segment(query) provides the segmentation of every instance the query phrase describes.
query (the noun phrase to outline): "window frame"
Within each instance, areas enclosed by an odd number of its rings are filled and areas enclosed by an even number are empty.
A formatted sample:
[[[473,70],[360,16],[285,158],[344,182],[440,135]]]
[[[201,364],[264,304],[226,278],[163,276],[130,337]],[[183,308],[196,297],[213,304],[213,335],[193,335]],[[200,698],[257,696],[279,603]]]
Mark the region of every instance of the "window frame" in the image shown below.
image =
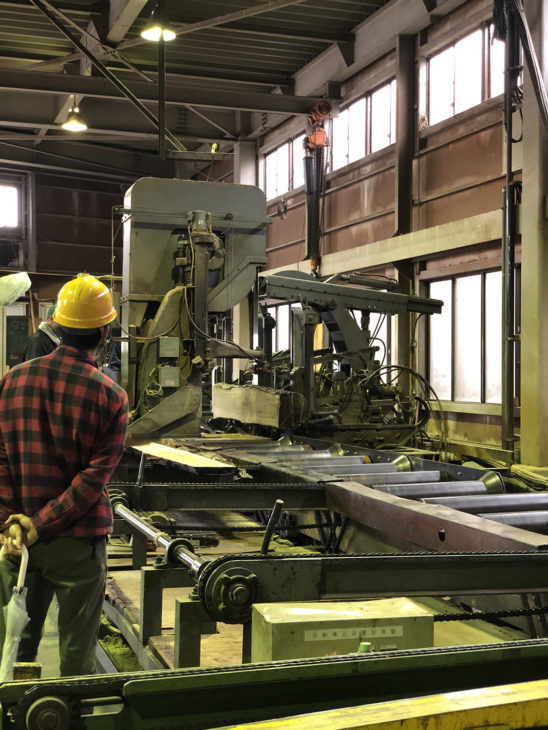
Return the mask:
[[[262,189],[268,202],[285,196],[304,187],[304,182],[296,187],[294,186],[295,176],[295,164],[302,160],[295,155],[295,142],[305,136],[305,131],[288,137],[285,141],[272,148],[266,153],[261,155],[259,162],[259,182],[258,186]],[[277,187],[275,196],[269,198],[267,194],[267,161],[270,156],[277,155],[282,147],[287,147],[288,169],[288,190],[280,194]]]
[[[426,127],[433,127],[452,119],[460,114],[465,113],[485,102],[501,94],[491,94],[491,68],[493,29],[493,24],[490,20],[486,20],[469,29],[462,35],[429,52],[425,52],[420,61],[420,66],[424,68],[424,97],[419,93],[419,117],[425,117],[428,122]],[[452,48],[454,51],[457,44],[477,32],[481,30],[481,62],[482,66],[480,72],[481,96],[479,103],[457,112],[455,110],[455,64],[453,64],[453,77],[451,81],[453,88],[452,114],[431,124],[431,108],[430,104],[431,92],[430,64],[432,59]],[[421,84],[421,72],[419,72],[419,87]]]
[[[0,187],[13,187],[17,189],[18,195],[18,199],[17,203],[18,209],[18,224],[15,226],[0,226],[0,237],[5,238],[23,240],[25,237],[25,233],[27,228],[26,221],[26,176],[22,175],[11,174],[0,172]]]
[[[332,118],[329,128],[329,172],[337,172],[350,165],[355,164],[371,155],[382,153],[395,144],[397,127],[396,122],[397,109],[396,104],[392,105],[392,95],[397,100],[397,80],[395,76],[391,77],[367,91],[366,93],[341,106],[339,114],[348,113],[348,118],[346,129],[346,163],[337,167],[334,166],[335,139],[334,134],[334,122]],[[388,86],[391,102],[389,132],[390,141],[387,145],[372,152],[372,98],[374,94]],[[365,153],[363,157],[350,161],[350,108],[359,103],[363,100],[365,101],[364,124],[364,133],[365,142],[364,147]],[[393,83],[395,91],[390,90]]]
[[[486,278],[488,274],[501,271],[500,267],[490,267],[483,270],[469,271],[454,274],[450,276],[437,276],[427,280],[429,297],[432,283],[444,281],[451,281],[451,300],[452,304],[451,321],[451,371],[450,375],[451,391],[449,399],[441,398],[441,400],[454,403],[472,404],[476,406],[501,406],[502,390],[500,395],[501,401],[486,401],[487,381],[486,325],[487,321]],[[456,279],[481,275],[481,288],[480,292],[481,308],[480,346],[481,354],[480,377],[480,401],[467,401],[455,400],[456,353],[455,348],[456,292]],[[427,321],[425,341],[425,352],[426,374],[427,380],[431,383],[431,329],[432,325],[430,316]],[[515,273],[516,309],[515,314],[515,331],[519,333],[521,318],[519,294],[521,285],[521,266],[516,264]],[[520,371],[520,351],[517,344],[514,351],[514,397],[519,407],[520,399],[519,375]],[[502,342],[500,352],[502,367]]]

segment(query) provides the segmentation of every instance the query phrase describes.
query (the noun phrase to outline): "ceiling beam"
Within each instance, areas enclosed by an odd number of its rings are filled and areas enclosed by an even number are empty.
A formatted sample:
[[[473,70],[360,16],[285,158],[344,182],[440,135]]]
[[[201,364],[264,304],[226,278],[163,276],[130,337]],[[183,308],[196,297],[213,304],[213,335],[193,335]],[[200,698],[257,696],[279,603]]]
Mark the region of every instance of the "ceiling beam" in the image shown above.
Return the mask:
[[[395,50],[397,36],[408,34],[414,35],[429,25],[430,19],[423,0],[392,0],[379,9],[353,29],[355,40],[353,59],[349,58],[345,60],[338,46],[332,46],[298,71],[295,75],[295,89],[298,94],[314,94],[326,79],[334,81],[343,81],[391,51]],[[439,0],[437,10],[441,16],[464,4],[467,0]],[[350,66],[346,65],[348,60],[353,60]]]
[[[73,15],[82,15],[87,20],[94,15],[100,15],[100,10],[97,9],[97,6],[89,7],[79,4],[68,2],[61,3],[56,3],[57,10],[67,13],[69,12]],[[27,10],[29,6],[28,4],[28,0],[10,0],[1,0],[1,6],[4,8],[10,8]]]
[[[320,100],[320,96],[312,97],[237,91],[212,90],[173,84],[167,91],[166,104],[171,105],[191,105],[196,107],[266,112],[285,114],[307,115],[315,104]],[[69,94],[79,94],[109,100],[127,101],[126,96],[108,81],[102,78],[28,71],[0,70],[0,89],[9,90],[23,90],[30,93]],[[131,92],[145,104],[157,104],[155,85],[137,81],[131,85]]]
[[[123,39],[143,8],[147,4],[147,0],[110,0],[109,5],[109,29],[106,38],[107,43],[115,44],[119,44]]]
[[[274,11],[282,8],[299,4],[306,0],[270,0],[259,5],[193,23],[179,24],[173,24],[170,26],[178,36],[201,30],[212,28],[232,22]],[[74,60],[78,60],[82,54],[78,52],[64,56],[48,60],[35,65],[31,69],[44,68],[51,65],[57,65],[60,63],[67,63]],[[116,50],[120,51],[126,48],[134,47],[139,45],[146,44],[148,41],[139,36],[119,43]]]
[[[69,94],[61,100],[59,110],[53,121],[55,125],[62,125],[67,119],[69,114],[74,107],[78,107],[84,96]],[[94,43],[97,45],[97,42],[93,40],[93,32],[96,32],[95,22],[91,19],[88,23],[85,34],[82,34],[82,42],[87,45]],[[91,63],[87,57],[82,57],[79,62],[80,72],[81,76],[90,76],[92,71],[92,67]],[[48,127],[42,126],[36,135],[34,145],[38,147],[48,132]]]
[[[235,32],[245,34],[271,37],[277,39],[300,40],[313,41],[328,44],[347,42],[353,39],[353,33],[344,33],[327,35],[327,34],[316,33],[312,30],[300,33],[291,29],[285,30],[273,28],[266,25],[262,26],[255,26],[250,24],[242,25],[235,23],[228,26],[220,26],[215,29],[220,31]]]

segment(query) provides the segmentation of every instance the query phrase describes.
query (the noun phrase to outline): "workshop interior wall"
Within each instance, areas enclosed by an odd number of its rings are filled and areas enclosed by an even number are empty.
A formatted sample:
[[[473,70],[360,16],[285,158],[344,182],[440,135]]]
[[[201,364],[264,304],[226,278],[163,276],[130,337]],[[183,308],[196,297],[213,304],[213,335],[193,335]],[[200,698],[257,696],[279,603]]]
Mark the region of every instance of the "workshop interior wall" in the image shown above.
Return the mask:
[[[112,207],[123,205],[123,195],[128,184],[121,184],[36,174],[36,259],[38,272],[65,272],[84,271],[98,275],[103,275],[111,272],[111,251]],[[121,230],[115,239],[114,256],[114,273],[120,275],[122,263]],[[120,224],[120,215],[113,215],[114,233]]]
[[[504,183],[504,146],[502,96],[497,96],[437,124],[414,129],[415,143],[412,167],[412,231],[419,231],[484,213],[500,210]],[[328,172],[324,205],[324,234],[321,241],[322,255],[366,246],[352,262],[354,269],[368,270],[367,244],[390,238],[395,234],[396,180],[396,146],[392,145],[334,172]],[[284,218],[277,216],[280,198],[268,201],[268,213],[274,217],[267,235],[268,270],[288,266],[304,259],[306,251],[306,216],[303,188],[291,191],[284,198],[288,211]],[[416,38],[419,55],[436,51],[489,19],[493,6],[485,0],[477,0],[467,4]],[[500,443],[500,416],[479,404],[474,415],[460,413],[446,401],[448,432],[452,441]],[[456,269],[451,250],[436,255],[434,265],[442,278],[448,272],[462,271],[470,273],[500,267],[500,242],[490,241],[457,254]],[[342,107],[395,75],[395,54],[389,54],[344,83],[342,90]],[[284,134],[283,125],[261,141],[260,153],[265,153],[296,134],[293,123]],[[415,259],[417,272],[428,269],[431,261]],[[515,160],[520,161],[520,145],[515,145]],[[390,248],[387,244],[386,263],[391,263]],[[426,337],[418,346],[426,349]]]
[[[101,276],[112,273],[111,262],[114,252],[114,275],[121,276],[122,254],[122,235],[118,228],[121,218],[118,213],[111,219],[113,206],[122,206],[124,192],[129,184],[46,173],[22,173],[14,181],[20,188],[22,221],[20,230],[5,244],[4,249],[9,255],[0,265],[6,275],[14,270],[28,271],[32,284],[31,289],[17,302],[25,305],[29,336],[37,328],[48,305],[53,302],[64,283],[79,271]],[[114,249],[111,248],[112,229],[116,235]]]

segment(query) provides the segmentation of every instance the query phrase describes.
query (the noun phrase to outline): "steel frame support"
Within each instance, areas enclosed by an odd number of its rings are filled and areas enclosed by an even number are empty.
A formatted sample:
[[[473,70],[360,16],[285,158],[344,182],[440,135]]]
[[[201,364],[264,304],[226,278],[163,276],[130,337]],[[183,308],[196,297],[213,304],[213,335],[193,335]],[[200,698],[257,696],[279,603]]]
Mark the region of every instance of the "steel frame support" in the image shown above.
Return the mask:
[[[152,567],[142,567],[141,572],[140,618],[139,638],[143,646],[147,644],[151,636],[161,636],[162,624],[163,588],[194,586],[194,581],[190,576],[187,569],[182,567],[175,567],[167,569],[160,569]]]
[[[307,115],[321,97],[313,96],[296,96],[255,92],[220,90],[211,91],[203,88],[172,84],[166,95],[166,105],[190,105],[202,108],[209,108],[265,112],[284,114]],[[120,88],[121,83],[116,78],[116,88],[105,79],[97,77],[88,77],[32,71],[21,71],[1,70],[0,75],[0,89],[17,90],[24,87],[25,91],[39,93],[44,92],[64,95],[71,93],[100,98],[106,100],[123,100],[128,97],[126,89]],[[133,95],[138,101],[156,104],[157,98],[154,93],[154,85],[146,82],[136,82],[132,84]],[[157,119],[149,112],[146,117],[157,127]],[[36,3],[41,0],[31,0]]]
[[[523,530],[472,515],[462,513],[439,505],[421,504],[380,492],[357,483],[348,482],[326,484],[328,506],[358,523],[389,537],[399,545],[411,545],[433,550],[461,551],[490,551],[539,550],[548,548],[548,540],[545,536]]]
[[[49,9],[39,0],[31,0],[32,4],[42,12],[62,34],[66,36],[93,64],[106,79],[112,83],[153,125],[158,130],[160,126],[160,122],[155,116],[130,89],[123,84],[88,48],[70,33]],[[176,150],[183,151],[187,148],[169,130],[165,130],[165,134]]]
[[[415,105],[410,101],[415,99],[415,37],[408,35],[398,35],[397,40],[396,54],[397,60],[397,109],[396,116],[397,132],[396,136],[395,199],[395,220],[396,226],[395,235],[410,233],[412,228],[412,164],[413,160]]]
[[[326,509],[325,485],[316,483],[297,483],[293,481],[285,483],[262,484],[258,483],[242,484],[235,482],[231,484],[200,483],[172,484],[145,484],[144,489],[140,491],[132,484],[111,482],[109,488],[123,491],[128,497],[130,502],[136,509],[150,511],[175,509],[189,511],[206,509],[211,510],[238,510],[246,512],[270,509],[276,498],[284,499],[285,509],[299,510]],[[115,520],[116,535],[129,532],[123,520]],[[137,502],[138,498],[142,498],[142,502]]]
[[[202,634],[216,633],[216,625],[205,610],[199,600],[191,599],[175,599],[174,656],[174,667],[200,667],[201,639]]]
[[[505,48],[504,122],[505,133],[506,175],[503,203],[502,270],[502,330],[501,379],[502,421],[501,447],[513,453],[515,444],[514,429],[514,340],[515,276],[514,278],[517,204],[513,168],[513,113],[514,109],[513,94],[519,75],[519,44],[513,14],[509,12],[507,18],[507,30]]]

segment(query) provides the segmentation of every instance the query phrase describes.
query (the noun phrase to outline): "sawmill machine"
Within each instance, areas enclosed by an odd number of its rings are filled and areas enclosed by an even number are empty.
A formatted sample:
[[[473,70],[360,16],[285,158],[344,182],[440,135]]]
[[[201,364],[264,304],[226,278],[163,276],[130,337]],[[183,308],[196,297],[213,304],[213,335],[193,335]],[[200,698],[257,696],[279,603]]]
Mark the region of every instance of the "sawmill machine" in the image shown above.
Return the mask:
[[[121,299],[122,345],[122,385],[128,391],[132,421],[128,433],[128,441],[147,440],[151,437],[199,435],[202,409],[202,385],[211,365],[219,358],[255,357],[259,354],[232,344],[230,311],[246,297],[254,285],[258,269],[265,263],[266,217],[264,194],[257,187],[171,179],[142,178],[133,184],[124,198],[123,286]]]
[[[291,302],[290,349],[285,353],[275,353],[268,363],[274,324],[263,318],[262,340],[268,365],[262,379],[263,384],[291,390],[301,394],[306,404],[306,417],[298,426],[297,433],[320,436],[343,442],[351,441],[372,448],[407,444],[429,421],[431,389],[423,377],[406,366],[385,364],[378,356],[379,347],[370,329],[370,313],[407,317],[412,313],[432,315],[441,312],[443,301],[380,290],[378,284],[358,276],[342,276],[325,282],[299,271],[281,271],[274,274],[259,276],[259,302]],[[325,346],[317,346],[318,327],[323,329]]]
[[[369,313],[408,316],[412,312],[430,314],[441,311],[441,302],[348,282],[323,282],[310,275],[293,271],[257,276],[265,261],[267,219],[265,196],[257,187],[170,179],[145,178],[137,181],[127,192],[124,203],[123,286],[121,301],[122,343],[122,383],[129,395],[131,415],[128,444],[160,438],[198,436],[203,418],[203,404],[209,407],[211,381],[231,384],[240,379],[231,366],[233,357],[251,362],[248,379],[260,385],[297,394],[303,403],[298,421],[288,426],[344,441],[346,435],[370,448],[405,443],[429,420],[428,395],[413,392],[379,362],[369,327]],[[272,353],[272,330],[264,313],[271,301],[292,303],[291,350],[286,356]],[[249,315],[250,339],[258,349],[245,348],[232,341],[232,308],[245,300],[244,315]],[[318,325],[325,325],[330,347],[317,351],[313,343]],[[252,291],[252,305],[246,304]]]

